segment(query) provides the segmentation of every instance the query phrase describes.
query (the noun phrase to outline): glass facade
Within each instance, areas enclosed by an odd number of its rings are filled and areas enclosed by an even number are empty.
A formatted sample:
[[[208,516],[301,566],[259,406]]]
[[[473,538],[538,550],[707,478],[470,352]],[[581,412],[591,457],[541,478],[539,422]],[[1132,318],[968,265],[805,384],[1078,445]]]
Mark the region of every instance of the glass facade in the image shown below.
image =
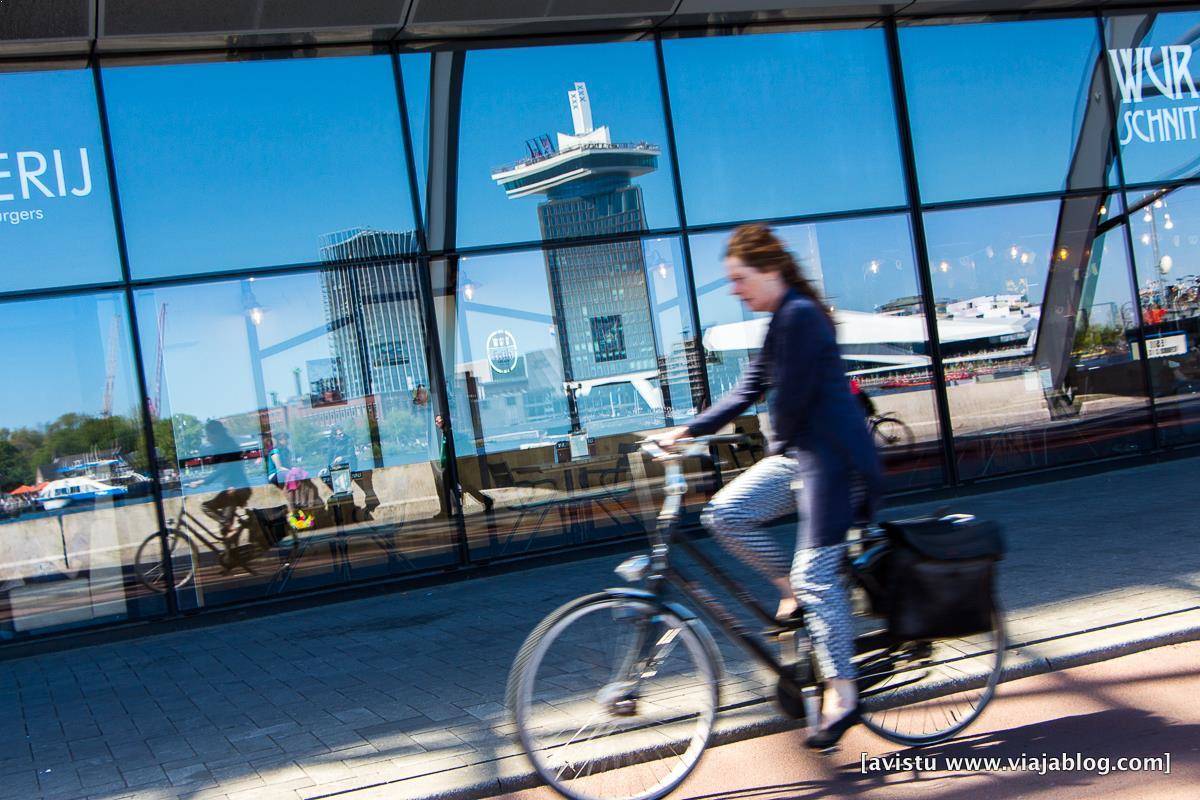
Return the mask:
[[[8,385],[0,410],[0,641],[371,580],[423,573],[635,535],[652,523],[661,498],[661,469],[640,457],[635,442],[649,432],[684,423],[733,385],[761,343],[766,323],[730,296],[721,262],[729,232],[748,220],[773,224],[824,296],[895,492],[931,488],[1200,441],[1200,207],[1191,34],[1195,11],[982,18],[677,31],[634,41],[451,43],[426,51],[329,48],[101,60],[86,69],[4,64],[0,100],[21,112],[0,121],[0,320]],[[760,406],[734,423],[750,443],[718,453],[724,481],[763,457],[766,413]]]

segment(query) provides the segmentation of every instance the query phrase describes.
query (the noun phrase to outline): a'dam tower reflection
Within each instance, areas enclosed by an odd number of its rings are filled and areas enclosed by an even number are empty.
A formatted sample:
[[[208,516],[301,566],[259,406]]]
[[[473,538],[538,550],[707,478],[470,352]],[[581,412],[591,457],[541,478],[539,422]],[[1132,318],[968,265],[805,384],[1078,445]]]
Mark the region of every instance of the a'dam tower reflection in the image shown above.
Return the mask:
[[[515,164],[493,171],[492,177],[511,199],[539,195],[546,198],[537,208],[542,239],[551,240],[642,231],[647,227],[641,188],[631,180],[657,169],[659,147],[646,143],[613,143],[608,126],[594,127],[586,84],[577,82],[568,94],[575,132],[570,134],[559,132],[555,143],[547,134],[527,141],[528,156]],[[626,241],[546,250],[545,255],[566,381],[586,381],[657,370],[656,348],[641,240]]]

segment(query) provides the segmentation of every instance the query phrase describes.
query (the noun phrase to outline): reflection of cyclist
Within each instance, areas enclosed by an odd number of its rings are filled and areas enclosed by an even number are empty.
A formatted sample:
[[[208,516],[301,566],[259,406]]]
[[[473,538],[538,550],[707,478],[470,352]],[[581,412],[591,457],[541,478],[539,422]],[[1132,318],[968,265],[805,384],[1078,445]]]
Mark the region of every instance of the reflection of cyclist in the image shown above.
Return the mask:
[[[863,413],[868,419],[876,415],[876,408],[874,403],[867,393],[863,389],[859,381],[856,377],[851,377],[850,382],[850,390],[855,399],[859,402],[863,409]]]
[[[851,396],[832,321],[815,290],[800,273],[796,261],[767,227],[749,224],[736,230],[727,245],[725,267],[734,293],[752,311],[773,313],[761,350],[734,389],[685,428],[667,432],[662,438],[668,443],[682,436],[711,434],[744,412],[765,392],[768,397],[772,436],[770,456],[759,461],[715,496],[704,513],[705,523],[724,546],[772,579],[781,592],[780,616],[792,616],[800,599],[826,686],[822,718],[831,722],[809,737],[808,746],[827,749],[860,717],[853,668],[854,633],[847,593],[841,579],[842,543],[857,514],[872,512],[881,480],[879,461],[858,404]],[[775,518],[798,511],[800,523],[794,558],[781,553],[761,526]]]
[[[219,523],[223,535],[228,534],[232,528],[238,508],[245,506],[251,495],[242,460],[241,449],[219,420],[209,420],[203,427],[213,456],[213,470],[205,477],[189,485],[194,488],[216,489],[216,495],[200,505],[204,513]]]

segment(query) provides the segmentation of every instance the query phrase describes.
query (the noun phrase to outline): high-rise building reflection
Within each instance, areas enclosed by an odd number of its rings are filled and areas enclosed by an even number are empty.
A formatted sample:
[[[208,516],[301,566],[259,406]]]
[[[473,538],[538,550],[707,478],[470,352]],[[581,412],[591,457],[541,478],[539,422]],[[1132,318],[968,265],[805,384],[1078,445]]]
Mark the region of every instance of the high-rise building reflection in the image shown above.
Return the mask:
[[[568,93],[574,133],[557,132],[557,142],[544,135],[526,141],[527,158],[492,172],[492,178],[510,197],[545,196],[536,209],[543,241],[639,232],[647,229],[643,195],[633,179],[657,169],[659,148],[646,142],[614,143],[608,125],[594,126],[586,84],[577,82]],[[652,301],[641,240],[546,249],[545,258],[566,384],[619,377],[634,379],[659,378],[659,367]],[[571,398],[572,429],[579,429],[579,412]]]
[[[320,249],[322,260],[334,265],[320,271],[325,317],[329,327],[332,364],[322,364],[318,372],[310,365],[310,384],[327,392],[330,382],[335,381],[344,397],[358,397],[373,393],[413,392],[417,386],[429,384],[416,260],[417,245],[415,232],[397,232],[355,228],[323,235]]]

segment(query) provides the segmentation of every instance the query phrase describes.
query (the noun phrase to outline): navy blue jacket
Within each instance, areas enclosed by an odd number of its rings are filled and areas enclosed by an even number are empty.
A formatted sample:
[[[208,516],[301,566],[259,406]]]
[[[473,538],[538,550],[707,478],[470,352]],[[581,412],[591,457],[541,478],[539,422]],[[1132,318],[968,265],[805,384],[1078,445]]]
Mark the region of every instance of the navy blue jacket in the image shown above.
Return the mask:
[[[851,394],[834,329],[826,314],[816,303],[790,288],[771,320],[760,353],[748,365],[738,385],[688,425],[688,433],[694,436],[711,434],[743,413],[766,392],[771,424],[770,453],[777,454],[794,448],[812,455],[822,466],[842,472],[857,472],[866,483],[869,508],[875,507],[882,490],[882,469],[860,404]]]

